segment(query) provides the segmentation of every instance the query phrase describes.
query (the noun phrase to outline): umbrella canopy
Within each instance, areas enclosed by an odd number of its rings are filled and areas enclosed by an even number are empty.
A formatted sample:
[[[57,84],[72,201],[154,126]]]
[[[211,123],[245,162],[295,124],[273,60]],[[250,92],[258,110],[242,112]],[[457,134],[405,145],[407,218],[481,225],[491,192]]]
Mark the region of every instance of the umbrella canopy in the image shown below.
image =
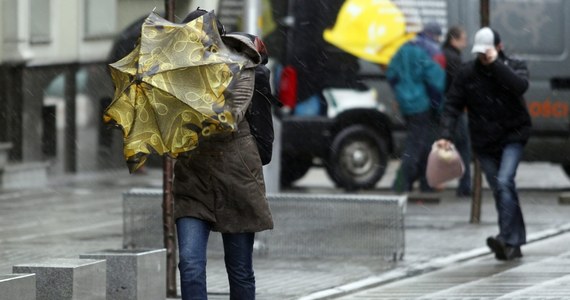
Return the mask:
[[[117,61],[121,59],[130,53],[135,47],[141,35],[141,29],[143,24],[147,17],[146,15],[141,17],[134,21],[121,31],[117,38],[113,41],[113,45],[110,52],[108,56],[108,61],[113,62]]]
[[[406,24],[406,20],[402,12],[391,2],[387,0],[348,0],[343,5],[340,10],[335,24],[333,28],[324,31],[324,39],[328,42],[349,53],[366,60],[377,63],[387,65],[392,57],[405,42],[413,38],[416,34],[407,32]]]
[[[197,148],[199,137],[234,131],[236,126],[231,110],[231,99],[226,99],[228,90],[248,60],[225,46],[217,32],[215,16],[211,11],[186,24],[171,23],[154,13],[150,14],[142,25],[140,42],[132,52],[122,59],[110,65],[112,79],[115,85],[114,99],[104,113],[104,122],[114,122],[122,128],[124,136],[124,155],[131,172],[143,165],[148,154],[153,151],[161,155],[168,154],[175,158],[178,154]]]

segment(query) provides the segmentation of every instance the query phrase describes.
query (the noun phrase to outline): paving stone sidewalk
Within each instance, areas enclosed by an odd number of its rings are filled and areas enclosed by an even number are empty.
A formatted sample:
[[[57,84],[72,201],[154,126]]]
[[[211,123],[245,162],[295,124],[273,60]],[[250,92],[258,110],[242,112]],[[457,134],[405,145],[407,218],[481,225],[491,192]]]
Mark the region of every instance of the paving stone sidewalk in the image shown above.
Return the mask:
[[[33,191],[0,191],[0,273],[11,273],[12,265],[53,257],[76,258],[79,254],[105,249],[121,248],[122,242],[122,193],[133,187],[160,187],[162,180],[160,170],[149,170],[146,175],[131,176],[122,171],[86,174],[52,180],[52,185],[45,189]],[[441,194],[440,204],[409,203],[406,218],[406,254],[403,261],[395,263],[373,258],[345,258],[337,257],[304,259],[284,258],[256,258],[255,265],[258,288],[258,299],[298,299],[315,293],[380,275],[393,270],[421,265],[440,258],[482,247],[487,236],[496,233],[496,213],[489,191],[485,191],[481,225],[468,224],[471,202],[467,199],[457,199],[451,190]],[[527,190],[520,194],[529,234],[560,227],[567,223],[570,207],[558,205],[557,198],[561,190]],[[211,253],[208,266],[208,282],[211,299],[227,299],[228,288],[222,255]],[[342,192],[331,187],[305,188],[293,192],[320,193],[338,193]],[[388,193],[384,188],[366,193]]]

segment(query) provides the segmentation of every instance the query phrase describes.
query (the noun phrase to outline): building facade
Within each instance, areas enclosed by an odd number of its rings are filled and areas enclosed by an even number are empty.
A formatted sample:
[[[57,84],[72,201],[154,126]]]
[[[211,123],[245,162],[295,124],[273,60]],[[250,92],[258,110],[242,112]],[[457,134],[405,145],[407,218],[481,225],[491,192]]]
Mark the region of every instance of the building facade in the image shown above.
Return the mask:
[[[113,94],[113,88],[108,71],[108,58],[114,42],[122,31],[134,22],[154,10],[164,12],[165,0],[0,0],[0,143],[12,143],[9,155],[9,164],[31,164],[50,173],[80,172],[106,168],[123,167],[121,132],[104,126],[101,120],[102,113]],[[192,4],[191,0],[176,0],[176,16],[185,16]],[[208,9],[207,3],[198,3],[194,3]]]

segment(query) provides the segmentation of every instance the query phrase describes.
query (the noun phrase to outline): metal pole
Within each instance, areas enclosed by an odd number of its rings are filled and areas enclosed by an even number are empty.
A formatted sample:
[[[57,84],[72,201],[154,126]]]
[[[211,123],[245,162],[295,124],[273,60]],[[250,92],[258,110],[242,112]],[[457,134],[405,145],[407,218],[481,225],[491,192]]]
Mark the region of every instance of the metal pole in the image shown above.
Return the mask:
[[[65,73],[65,87],[64,91],[65,103],[65,162],[65,172],[76,173],[77,171],[77,164],[76,160],[77,156],[77,145],[76,141],[77,137],[76,122],[76,96],[77,92],[76,73],[78,68],[76,64],[70,64]]]
[[[489,26],[490,24],[490,0],[480,0],[480,14],[481,20],[480,18],[481,27]]]
[[[258,24],[259,20],[260,13],[261,1],[259,0],[245,0],[245,27],[243,30],[248,33],[258,36],[260,35],[261,31]]]
[[[174,211],[174,204],[172,192],[173,170],[173,164],[172,160],[168,155],[164,155],[163,160],[163,218],[164,240],[164,245],[167,251],[167,267],[166,271],[167,297],[172,298],[177,297],[176,278],[176,247],[174,221],[173,219]],[[165,0],[166,19],[174,23],[175,13],[175,0]]]
[[[479,224],[481,219],[482,193],[482,175],[480,163],[475,155],[474,164],[473,189],[472,200],[472,205],[470,223],[475,224]],[[490,20],[490,0],[480,0],[480,19],[481,27],[489,26]]]
[[[472,202],[470,223],[475,224],[479,224],[481,219],[482,194],[482,177],[480,163],[476,156],[474,159],[474,168],[473,187]]]
[[[171,298],[177,296],[176,279],[176,248],[175,233],[173,215],[174,206],[172,193],[173,165],[172,159],[164,154],[163,159],[163,217],[164,245],[167,250],[167,267],[166,271],[167,293],[167,297]]]

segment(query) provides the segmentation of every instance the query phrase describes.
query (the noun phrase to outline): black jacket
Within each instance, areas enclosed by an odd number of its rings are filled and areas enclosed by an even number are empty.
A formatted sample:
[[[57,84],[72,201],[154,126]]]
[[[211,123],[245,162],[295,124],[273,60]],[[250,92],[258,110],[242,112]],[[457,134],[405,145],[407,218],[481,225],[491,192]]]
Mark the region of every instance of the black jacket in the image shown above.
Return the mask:
[[[446,61],[446,65],[445,69],[446,73],[446,79],[445,94],[449,91],[452,82],[456,74],[458,69],[461,67],[462,63],[461,55],[460,51],[449,44],[444,44],[442,48]]]
[[[498,59],[489,66],[484,66],[476,59],[467,63],[460,68],[455,77],[450,90],[447,95],[447,99],[441,121],[442,125],[441,137],[452,141],[457,118],[466,107],[468,111],[470,133],[473,147],[476,153],[491,153],[501,150],[508,143],[519,142],[525,144],[529,137],[532,124],[523,96],[528,87],[528,71],[526,65],[523,61],[508,58],[501,52]]]

